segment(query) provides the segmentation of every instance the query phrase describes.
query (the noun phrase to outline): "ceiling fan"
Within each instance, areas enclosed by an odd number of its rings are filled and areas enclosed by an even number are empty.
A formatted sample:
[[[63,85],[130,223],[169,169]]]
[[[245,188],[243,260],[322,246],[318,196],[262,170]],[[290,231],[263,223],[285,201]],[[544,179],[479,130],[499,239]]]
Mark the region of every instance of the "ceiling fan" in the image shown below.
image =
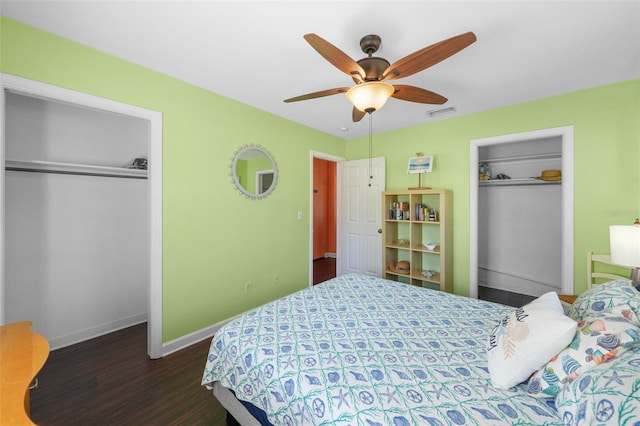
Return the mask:
[[[457,53],[476,41],[476,35],[472,32],[467,32],[439,42],[419,50],[391,64],[386,59],[372,56],[380,48],[381,38],[377,35],[366,35],[360,41],[360,47],[367,57],[355,61],[339,49],[327,41],[315,34],[307,34],[303,37],[319,54],[340,70],[351,77],[356,84],[353,88],[342,87],[315,92],[283,100],[287,103],[307,100],[342,93],[347,93],[347,97],[354,105],[352,116],[354,122],[360,121],[366,113],[370,113],[380,108],[390,96],[401,100],[429,104],[442,104],[446,102],[447,98],[428,90],[413,86],[400,84],[392,85],[385,81],[407,77],[434,65]],[[377,97],[372,101],[371,96]],[[362,97],[367,97],[363,102]]]

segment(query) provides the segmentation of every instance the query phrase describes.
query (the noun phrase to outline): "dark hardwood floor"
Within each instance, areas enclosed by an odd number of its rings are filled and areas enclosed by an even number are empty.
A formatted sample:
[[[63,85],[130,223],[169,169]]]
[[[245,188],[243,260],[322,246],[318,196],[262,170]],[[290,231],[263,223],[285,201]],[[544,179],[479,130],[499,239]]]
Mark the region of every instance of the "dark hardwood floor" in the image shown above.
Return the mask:
[[[535,299],[536,297],[526,295],[512,292],[494,289],[482,286],[478,286],[478,299],[485,300],[515,307],[521,307]]]
[[[336,258],[327,257],[326,258],[314,259],[313,264],[313,283],[314,285],[332,278],[336,277]]]
[[[31,417],[36,424],[45,425],[200,425],[223,426],[235,424],[226,420],[226,411],[209,391],[200,385],[210,341],[207,339],[161,359],[149,360],[147,353],[147,335],[146,324],[140,324],[93,339],[53,351],[38,376],[39,387],[31,392]],[[325,258],[314,262],[314,284],[335,277],[335,258]]]
[[[226,412],[211,393],[200,385],[209,345],[209,339],[157,360],[150,360],[147,355],[146,324],[140,324],[52,352],[38,376],[39,387],[31,392],[31,418],[40,425],[227,425]]]

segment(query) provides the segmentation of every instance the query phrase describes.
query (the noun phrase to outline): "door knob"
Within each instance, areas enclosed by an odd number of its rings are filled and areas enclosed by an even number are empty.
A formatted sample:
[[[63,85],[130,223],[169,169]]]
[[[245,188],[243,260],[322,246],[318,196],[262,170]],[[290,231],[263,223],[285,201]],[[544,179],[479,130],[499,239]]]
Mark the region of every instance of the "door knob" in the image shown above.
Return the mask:
[[[380,234],[382,233],[382,229],[380,227],[377,232]]]

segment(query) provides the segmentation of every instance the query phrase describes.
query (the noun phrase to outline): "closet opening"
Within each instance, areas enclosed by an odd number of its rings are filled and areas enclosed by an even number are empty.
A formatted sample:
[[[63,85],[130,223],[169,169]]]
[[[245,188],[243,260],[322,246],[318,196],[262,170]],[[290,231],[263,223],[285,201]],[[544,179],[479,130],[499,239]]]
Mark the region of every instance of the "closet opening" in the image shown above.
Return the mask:
[[[2,259],[0,321],[4,323],[26,320],[33,321],[32,329],[47,338],[53,350],[139,323],[147,322],[148,353],[151,358],[162,357],[161,290],[161,114],[136,107],[12,76],[2,75],[2,137],[0,217],[2,224]]]
[[[516,306],[520,306],[549,291],[568,294],[573,293],[573,130],[571,126],[470,141],[470,296]]]

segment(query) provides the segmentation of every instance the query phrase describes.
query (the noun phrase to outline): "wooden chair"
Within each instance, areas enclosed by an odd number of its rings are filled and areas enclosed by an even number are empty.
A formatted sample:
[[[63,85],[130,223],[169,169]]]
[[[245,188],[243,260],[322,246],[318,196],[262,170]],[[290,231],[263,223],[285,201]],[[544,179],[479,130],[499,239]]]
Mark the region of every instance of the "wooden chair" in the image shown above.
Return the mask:
[[[595,254],[592,252],[587,252],[587,289],[591,289],[594,285],[598,285],[608,281],[620,279],[628,279],[629,275],[625,276],[612,272],[600,271],[603,268],[611,270],[611,267],[620,268],[626,268],[626,267],[612,263],[610,254]],[[558,295],[565,309],[573,303],[577,297],[577,295]]]
[[[615,264],[611,262],[611,256],[608,254],[595,254],[591,252],[587,252],[587,288],[590,289],[593,285],[597,285],[607,281],[621,279],[628,279],[629,275],[625,276],[612,272],[603,272],[595,271],[597,263],[601,266],[614,266],[620,268],[624,268],[623,266]]]

